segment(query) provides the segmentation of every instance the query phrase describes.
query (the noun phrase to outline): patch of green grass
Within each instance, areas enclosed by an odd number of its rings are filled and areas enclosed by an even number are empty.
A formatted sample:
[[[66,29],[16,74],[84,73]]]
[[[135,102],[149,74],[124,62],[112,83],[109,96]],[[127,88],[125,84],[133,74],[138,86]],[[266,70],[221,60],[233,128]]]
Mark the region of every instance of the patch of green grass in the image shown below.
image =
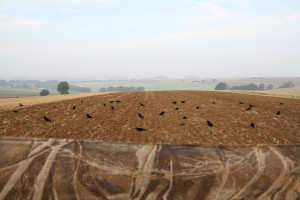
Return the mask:
[[[145,89],[145,91],[155,91],[174,90],[214,90],[216,83],[202,83],[182,82],[173,82],[175,83],[170,82],[164,83],[160,82],[156,83],[144,83],[123,85],[123,86],[130,87],[144,87]],[[103,87],[97,86],[99,87],[91,87],[92,92],[99,92],[99,89]],[[118,85],[109,85],[112,86],[120,86]],[[106,86],[104,87],[108,87],[110,86]]]

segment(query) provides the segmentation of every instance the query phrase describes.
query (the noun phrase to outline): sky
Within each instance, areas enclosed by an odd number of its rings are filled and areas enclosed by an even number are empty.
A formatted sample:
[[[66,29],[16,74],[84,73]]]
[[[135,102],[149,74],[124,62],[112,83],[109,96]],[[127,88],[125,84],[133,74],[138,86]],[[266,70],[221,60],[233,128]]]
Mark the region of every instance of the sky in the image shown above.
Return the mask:
[[[166,76],[172,78],[179,78],[190,76],[219,78],[220,77],[300,77],[300,0],[166,0],[153,0],[149,1],[131,0],[0,0],[0,77],[21,77],[34,78],[57,77],[86,78],[102,79],[111,78],[147,78],[157,76]]]

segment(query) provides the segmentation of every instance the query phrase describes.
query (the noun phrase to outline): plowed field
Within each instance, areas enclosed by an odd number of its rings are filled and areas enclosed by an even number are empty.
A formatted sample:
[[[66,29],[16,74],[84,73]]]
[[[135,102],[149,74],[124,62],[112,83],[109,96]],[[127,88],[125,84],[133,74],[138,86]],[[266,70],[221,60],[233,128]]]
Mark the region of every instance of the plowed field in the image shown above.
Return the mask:
[[[190,143],[213,144],[289,144],[300,143],[300,100],[287,98],[207,91],[165,91],[163,92],[130,92],[110,93],[94,96],[55,102],[39,105],[24,106],[15,108],[16,112],[10,110],[0,111],[0,134],[8,136],[55,138],[69,138],[146,143]],[[135,128],[143,128],[147,130],[139,132]],[[209,126],[207,121],[211,122],[214,126]],[[44,120],[45,115],[51,122]],[[87,118],[87,113],[93,118]],[[254,106],[248,110],[250,104]],[[281,115],[276,115],[279,110]],[[139,117],[139,112],[144,118]],[[254,128],[249,125],[254,123]],[[171,103],[177,100],[177,104]],[[158,114],[164,111],[163,115]],[[120,103],[115,102],[118,99]]]

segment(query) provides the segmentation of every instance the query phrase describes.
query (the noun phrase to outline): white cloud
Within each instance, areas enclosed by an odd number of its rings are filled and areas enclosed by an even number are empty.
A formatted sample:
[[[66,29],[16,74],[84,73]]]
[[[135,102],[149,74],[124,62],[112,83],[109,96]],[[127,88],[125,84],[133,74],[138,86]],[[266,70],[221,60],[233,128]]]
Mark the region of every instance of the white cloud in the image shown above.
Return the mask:
[[[31,30],[36,29],[46,22],[46,20],[34,19],[16,18],[12,18],[2,14],[0,14],[0,30],[5,31],[10,31],[27,30]]]
[[[68,8],[61,8],[62,11],[70,13],[80,13],[80,11],[78,10],[76,10]]]

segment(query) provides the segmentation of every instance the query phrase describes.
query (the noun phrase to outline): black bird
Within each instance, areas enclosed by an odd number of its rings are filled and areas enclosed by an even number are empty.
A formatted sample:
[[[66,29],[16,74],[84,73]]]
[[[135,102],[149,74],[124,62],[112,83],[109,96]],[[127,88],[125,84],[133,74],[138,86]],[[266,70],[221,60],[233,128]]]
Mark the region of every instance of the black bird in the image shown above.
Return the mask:
[[[12,111],[15,113],[18,113],[18,111],[16,110]]]
[[[111,109],[114,110],[114,106],[111,106]]]
[[[253,122],[252,121],[250,125],[253,129],[254,127],[255,126]]]
[[[44,115],[44,120],[48,122],[51,122],[51,120],[45,116]]]
[[[53,106],[53,108],[58,108],[55,106]]]
[[[113,103],[115,101],[110,101],[108,102]]]
[[[141,106],[146,106],[144,104],[140,103]]]
[[[212,104],[216,104],[216,102],[212,102]]]
[[[207,123],[210,127],[215,126],[209,121],[207,121]]]
[[[180,126],[185,126],[185,123],[181,123],[183,124],[180,124]]]
[[[180,109],[178,108],[178,107],[174,109],[176,110]]]
[[[162,116],[163,114],[164,116],[165,111],[163,111],[160,113],[158,114]]]
[[[106,103],[103,103],[104,106],[106,106]]]
[[[146,131],[146,129],[142,128],[138,128],[136,127],[135,129],[140,132],[142,131]]]
[[[239,102],[241,104],[245,104],[243,102]]]
[[[116,103],[121,103],[121,101],[119,100],[117,100]]]
[[[183,119],[187,119],[186,115],[185,117],[184,115]]]
[[[251,110],[253,108],[251,107],[255,107],[254,106],[250,104],[249,107],[248,109],[247,107],[247,110]]]
[[[280,102],[280,105],[283,105],[283,102]]]
[[[278,110],[277,115],[280,115],[280,111],[279,112]]]
[[[181,103],[185,103],[185,101],[181,101]]]
[[[85,115],[89,118],[93,118],[91,115],[87,114]]]
[[[171,103],[176,104],[177,104],[177,101],[174,101]]]
[[[196,109],[199,109],[199,106],[197,106]]]
[[[19,106],[23,106],[23,104],[19,103]]]
[[[139,113],[138,112],[138,116],[143,119],[145,118]]]
[[[73,110],[75,110],[76,106],[73,106]]]

